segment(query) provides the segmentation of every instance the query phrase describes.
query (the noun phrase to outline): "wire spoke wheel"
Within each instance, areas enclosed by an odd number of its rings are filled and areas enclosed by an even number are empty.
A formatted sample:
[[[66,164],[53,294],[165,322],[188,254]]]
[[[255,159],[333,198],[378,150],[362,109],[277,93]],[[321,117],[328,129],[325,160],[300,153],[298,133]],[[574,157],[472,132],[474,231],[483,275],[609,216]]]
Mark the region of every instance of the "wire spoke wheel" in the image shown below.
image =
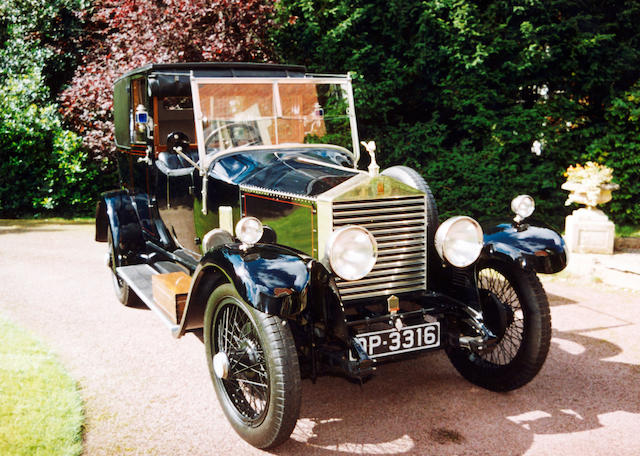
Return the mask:
[[[535,377],[544,363],[549,349],[551,334],[551,321],[548,301],[543,288],[534,272],[520,268],[517,264],[494,261],[488,261],[477,265],[477,285],[485,324],[498,338],[497,344],[486,352],[478,353],[469,349],[453,346],[447,347],[446,351],[452,363],[462,376],[473,383],[494,391],[509,391],[523,386]]]
[[[485,268],[478,273],[478,288],[489,292],[491,298],[495,298],[494,305],[503,306],[497,311],[508,314],[508,321],[488,323],[489,328],[501,338],[492,351],[483,353],[479,356],[488,362],[498,365],[507,365],[514,360],[523,342],[525,327],[524,316],[518,295],[508,280],[498,271],[492,268]],[[491,312],[487,309],[483,309],[485,315]]]
[[[229,362],[228,378],[221,379],[225,390],[240,415],[251,425],[259,424],[263,418],[268,405],[269,395],[269,377],[263,349],[260,343],[256,329],[251,322],[247,313],[230,298],[231,302],[227,302],[220,307],[215,317],[215,353],[222,352],[227,355]]]
[[[206,353],[213,385],[224,413],[235,431],[246,441],[258,448],[273,448],[288,439],[295,426],[299,414],[301,397],[301,383],[297,352],[291,331],[285,321],[277,316],[264,314],[246,303],[231,284],[224,284],[215,289],[209,297],[205,313],[204,334]]]

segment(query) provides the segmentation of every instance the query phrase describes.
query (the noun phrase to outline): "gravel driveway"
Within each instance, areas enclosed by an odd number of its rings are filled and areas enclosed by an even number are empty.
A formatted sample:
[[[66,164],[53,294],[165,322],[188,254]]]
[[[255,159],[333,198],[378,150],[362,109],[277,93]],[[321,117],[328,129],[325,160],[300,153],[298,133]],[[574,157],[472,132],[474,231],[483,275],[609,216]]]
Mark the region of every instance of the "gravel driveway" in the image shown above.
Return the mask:
[[[301,415],[291,440],[275,450],[275,454],[335,455],[344,454],[543,455],[640,454],[640,295],[613,290],[602,290],[556,280],[544,281],[552,307],[554,338],[550,355],[538,378],[520,390],[505,394],[491,393],[463,381],[440,351],[418,359],[380,367],[377,376],[362,388],[339,378],[320,378],[315,385],[305,379]],[[216,400],[206,367],[203,344],[193,334],[175,341],[164,326],[147,308],[124,308],[116,301],[103,257],[107,246],[93,242],[93,227],[86,225],[48,225],[14,226],[6,222],[0,226],[0,312],[30,330],[51,346],[80,384],[87,416],[85,451],[89,455],[140,454],[177,455],[266,454],[245,444],[230,428]]]

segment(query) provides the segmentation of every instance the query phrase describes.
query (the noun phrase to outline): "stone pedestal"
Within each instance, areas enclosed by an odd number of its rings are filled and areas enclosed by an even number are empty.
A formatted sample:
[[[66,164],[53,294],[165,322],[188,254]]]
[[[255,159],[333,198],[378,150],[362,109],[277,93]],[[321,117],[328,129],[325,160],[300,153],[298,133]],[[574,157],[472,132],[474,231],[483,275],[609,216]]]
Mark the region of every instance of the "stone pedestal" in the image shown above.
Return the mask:
[[[601,210],[582,208],[574,211],[572,215],[566,216],[565,227],[565,240],[571,252],[582,253],[613,254],[615,233],[615,226]]]

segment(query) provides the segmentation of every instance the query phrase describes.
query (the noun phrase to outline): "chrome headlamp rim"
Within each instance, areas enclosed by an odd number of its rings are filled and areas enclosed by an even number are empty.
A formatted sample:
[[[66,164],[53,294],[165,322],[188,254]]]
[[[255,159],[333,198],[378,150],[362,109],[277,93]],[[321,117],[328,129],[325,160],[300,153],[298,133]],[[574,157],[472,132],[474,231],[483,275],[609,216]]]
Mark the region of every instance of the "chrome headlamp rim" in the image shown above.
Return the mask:
[[[515,222],[518,223],[522,222],[523,220],[532,215],[535,210],[535,200],[530,195],[522,194],[517,196],[512,200],[511,205],[511,210],[517,215],[514,219]]]
[[[437,252],[441,259],[454,266],[460,268],[468,267],[477,261],[484,245],[482,228],[478,222],[472,218],[467,216],[455,216],[442,223],[438,228],[435,234],[434,244]],[[466,229],[467,233],[461,233],[465,236],[470,236],[470,238],[466,239],[460,235],[461,228]]]
[[[375,238],[366,228],[356,225],[348,225],[334,230],[331,234],[327,242],[325,251],[326,253],[326,263],[335,274],[341,278],[348,281],[352,281],[361,279],[371,272],[377,260],[378,248]],[[366,235],[359,240],[368,240],[371,251],[371,255],[364,264],[359,264],[360,268],[358,271],[349,270],[345,270],[341,264],[339,255],[345,255],[349,252],[344,250],[339,250],[339,239],[355,231]]]
[[[256,244],[261,238],[263,234],[263,226],[259,219],[251,216],[247,216],[240,219],[235,226],[236,237],[246,246],[250,247]]]

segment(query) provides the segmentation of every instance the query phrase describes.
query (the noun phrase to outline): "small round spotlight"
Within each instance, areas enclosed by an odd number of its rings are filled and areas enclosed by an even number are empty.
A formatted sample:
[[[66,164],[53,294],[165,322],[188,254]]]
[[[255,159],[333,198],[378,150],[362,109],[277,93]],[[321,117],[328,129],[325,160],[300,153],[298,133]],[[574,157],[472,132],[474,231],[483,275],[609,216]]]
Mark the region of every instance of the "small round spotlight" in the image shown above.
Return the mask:
[[[527,195],[520,195],[512,200],[511,205],[511,210],[517,215],[514,219],[515,222],[518,223],[522,222],[525,218],[529,217],[535,210],[535,201],[531,196]]]
[[[244,244],[250,247],[256,244],[261,238],[263,234],[263,225],[257,218],[248,216],[250,217],[244,217],[237,222],[235,229],[237,238]]]

